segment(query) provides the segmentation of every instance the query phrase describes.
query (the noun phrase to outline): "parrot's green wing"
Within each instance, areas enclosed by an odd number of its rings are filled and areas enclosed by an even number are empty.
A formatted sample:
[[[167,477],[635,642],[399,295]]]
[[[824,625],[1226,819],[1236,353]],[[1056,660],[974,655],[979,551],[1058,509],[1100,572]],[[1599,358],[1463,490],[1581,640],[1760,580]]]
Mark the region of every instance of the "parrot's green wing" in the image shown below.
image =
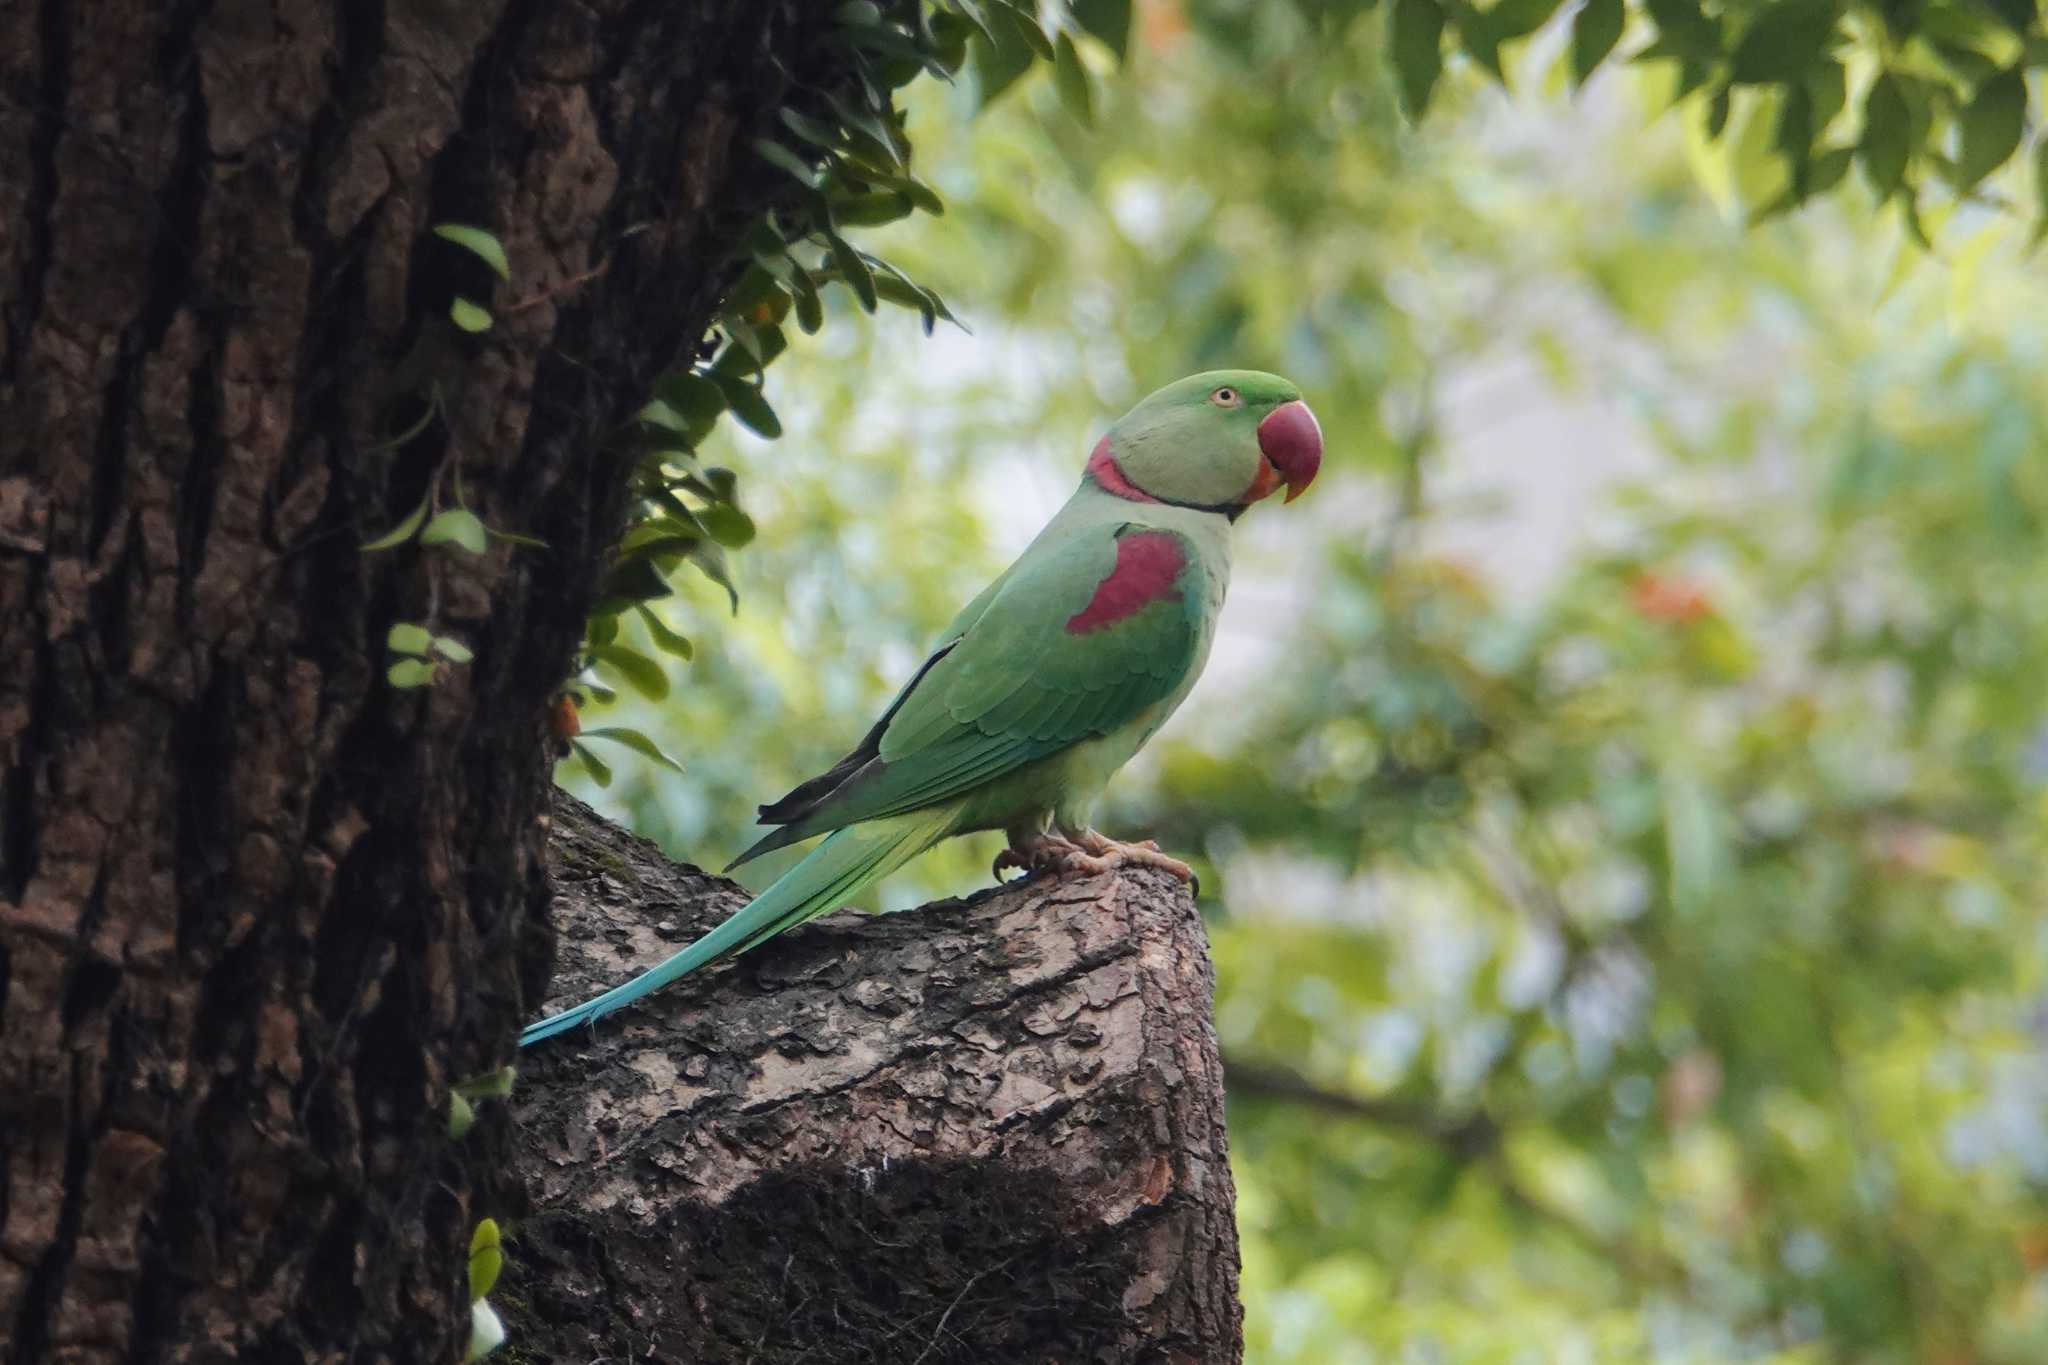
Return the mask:
[[[761,810],[763,822],[784,825],[735,861],[846,825],[951,802],[1072,745],[1143,720],[1148,710],[1174,693],[1197,662],[1209,594],[1206,571],[1191,543],[1177,532],[1128,523],[1103,525],[1033,551],[1011,568],[961,634],[931,657],[857,749],[828,772]]]

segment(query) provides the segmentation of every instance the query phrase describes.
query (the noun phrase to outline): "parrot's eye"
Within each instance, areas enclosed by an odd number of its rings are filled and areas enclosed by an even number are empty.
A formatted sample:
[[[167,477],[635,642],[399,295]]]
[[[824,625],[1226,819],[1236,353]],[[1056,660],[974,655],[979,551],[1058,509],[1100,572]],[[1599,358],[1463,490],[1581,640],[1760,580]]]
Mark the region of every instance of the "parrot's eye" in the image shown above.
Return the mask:
[[[1241,394],[1235,388],[1224,386],[1215,390],[1210,397],[1210,401],[1220,407],[1231,408],[1240,406],[1242,402]]]

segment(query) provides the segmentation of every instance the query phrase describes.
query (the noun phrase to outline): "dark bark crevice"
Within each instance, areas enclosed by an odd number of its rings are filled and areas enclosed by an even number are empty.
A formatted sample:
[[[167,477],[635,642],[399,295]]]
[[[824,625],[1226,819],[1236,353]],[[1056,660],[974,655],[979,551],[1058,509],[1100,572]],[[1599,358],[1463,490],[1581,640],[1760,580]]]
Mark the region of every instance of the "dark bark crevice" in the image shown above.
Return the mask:
[[[25,124],[27,184],[20,220],[28,245],[7,321],[10,341],[6,354],[0,357],[0,380],[12,380],[21,361],[28,335],[39,320],[43,297],[43,284],[53,252],[53,232],[49,209],[55,201],[58,175],[57,147],[66,100],[67,48],[65,0],[43,0],[37,8],[33,41],[37,57],[34,80],[21,82],[21,88],[32,91],[33,106],[15,114]]]
[[[501,1062],[547,971],[543,829],[549,765],[544,718],[626,504],[626,464],[606,440],[712,321],[739,225],[794,186],[731,155],[791,78],[836,80],[831,51],[804,40],[831,8],[793,2],[647,6],[611,0],[422,5],[48,0],[0,12],[0,346],[0,973],[0,1315],[8,1359],[389,1358],[452,1355],[463,1333],[462,1252],[475,1218],[465,1160],[444,1132],[448,1084]],[[548,538],[546,553],[360,552],[419,501],[444,461],[486,521]],[[385,630],[412,618],[469,641],[476,661],[427,692],[400,694],[383,684]],[[427,230],[455,214],[500,233],[516,269],[507,287]],[[442,377],[448,419],[414,444],[382,451],[426,377]],[[500,323],[481,341],[444,335],[451,289],[488,299]],[[580,278],[611,257],[609,271],[526,310],[506,306]]]

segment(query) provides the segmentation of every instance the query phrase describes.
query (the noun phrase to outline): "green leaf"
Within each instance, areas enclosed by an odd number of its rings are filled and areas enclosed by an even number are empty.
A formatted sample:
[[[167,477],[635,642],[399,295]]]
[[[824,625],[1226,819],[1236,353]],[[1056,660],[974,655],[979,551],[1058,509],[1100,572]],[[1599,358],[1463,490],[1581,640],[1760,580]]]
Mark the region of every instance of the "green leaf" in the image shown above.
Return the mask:
[[[418,505],[399,523],[389,531],[373,540],[363,544],[360,549],[364,551],[376,551],[392,548],[411,539],[424,522],[428,513],[431,495],[423,496]]]
[[[871,271],[858,252],[835,232],[827,231],[825,235],[831,255],[841,278],[854,292],[864,311],[874,313],[878,302]]]
[[[871,0],[847,0],[835,10],[835,20],[843,25],[859,27],[874,27],[882,22],[881,9]]]
[[[810,117],[791,107],[785,105],[779,111],[779,116],[783,123],[799,136],[821,147],[835,149],[843,145],[846,140],[837,127]]]
[[[910,279],[894,266],[877,258],[869,258],[880,272],[874,277],[878,296],[899,306],[915,309],[922,315],[923,329],[927,336],[933,332],[936,320],[942,318],[965,330],[936,293]]]
[[[756,153],[790,175],[807,188],[818,189],[822,183],[822,177],[819,171],[796,153],[779,143],[767,138],[753,138],[749,144]]]
[[[1812,108],[1811,127],[1816,137],[1829,127],[1845,107],[1847,91],[1847,70],[1838,62],[1828,59],[1810,73],[1801,87],[1810,99]]]
[[[652,491],[648,496],[668,514],[650,518],[631,528],[621,540],[620,559],[635,555],[654,555],[668,552],[672,547],[664,542],[680,539],[686,541],[701,538],[706,532],[696,510],[685,504],[667,485]],[[696,492],[694,485],[704,486],[692,476],[684,476],[679,485]]]
[[[458,224],[439,224],[432,229],[434,234],[468,250],[483,260],[495,273],[508,282],[511,278],[508,258],[503,246],[495,236],[481,228]]]
[[[1974,187],[2006,161],[2018,147],[2025,127],[2027,100],[2024,71],[2017,66],[1998,73],[1985,82],[1959,114],[1960,148],[1957,170],[1957,186],[1964,192]]]
[[[390,665],[386,674],[388,682],[395,688],[409,689],[432,685],[438,679],[439,665],[420,659],[404,659]]]
[[[1729,120],[1732,105],[1731,88],[1726,85],[1720,85],[1709,98],[1706,122],[1706,132],[1710,141],[1718,140],[1725,130]]]
[[[1551,19],[1561,6],[1563,0],[1499,0],[1485,14],[1489,17],[1499,37],[1503,41],[1527,36],[1535,32]]]
[[[1562,0],[1501,0],[1485,10],[1469,4],[1454,7],[1451,12],[1457,22],[1465,51],[1498,81],[1505,83],[1506,77],[1500,61],[1499,48],[1504,43],[1525,37],[1542,27],[1561,6]]]
[[[480,333],[489,329],[493,324],[493,317],[487,310],[465,297],[457,296],[450,305],[450,317],[459,328],[468,333]]]
[[[577,739],[571,739],[571,746],[575,755],[582,763],[596,785],[602,789],[608,789],[611,784],[613,776],[611,768],[595,755]]]
[[[845,126],[862,135],[894,165],[900,166],[907,147],[890,117],[878,114],[858,103],[843,98],[836,93],[825,92],[826,101]]]
[[[993,31],[980,0],[954,0],[960,14],[968,25],[971,31],[985,40],[993,41]],[[993,0],[995,4],[1002,0]]]
[[[1845,176],[1852,159],[1852,148],[1830,148],[1810,161],[1807,179],[1807,192],[1809,196],[1823,194],[1835,188]]]
[[[759,374],[787,349],[787,339],[780,326],[771,325],[735,326],[732,338],[738,345],[726,347],[710,369],[714,382],[722,375]]]
[[[689,639],[673,630],[658,615],[645,606],[636,604],[635,609],[656,646],[664,652],[687,661],[694,658],[694,647]]]
[[[1054,72],[1059,95],[1071,115],[1084,124],[1091,124],[1093,119],[1092,97],[1088,73],[1070,36],[1063,32],[1058,35],[1055,49]]]
[[[658,398],[649,400],[636,415],[636,420],[680,436],[687,434],[689,428],[684,416],[672,405]]]
[[[645,698],[656,701],[666,700],[670,692],[670,683],[665,671],[658,662],[624,645],[614,643],[595,647],[591,652],[598,661],[610,668]]]
[[[768,439],[778,438],[783,432],[780,422],[761,390],[736,375],[715,373],[713,377],[735,417],[754,432]]]
[[[832,217],[840,225],[875,226],[899,220],[913,213],[917,206],[907,193],[893,191],[835,199],[832,204]]]
[[[1864,128],[1858,146],[1858,153],[1866,179],[1880,200],[1888,199],[1900,189],[1907,163],[1911,124],[1910,111],[1896,77],[1885,71],[1874,81],[1866,97],[1864,108]]]
[[[1442,68],[1441,39],[1444,22],[1444,12],[1437,0],[1394,0],[1390,16],[1391,34],[1391,58],[1399,81],[1403,108],[1411,119],[1419,119],[1426,110],[1434,87]]]
[[[700,495],[716,501],[732,501],[736,489],[737,477],[733,470],[719,466],[709,466],[702,469],[702,480],[709,492],[701,492],[692,482],[692,491],[699,491]]]
[[[750,517],[739,508],[728,503],[716,503],[701,510],[699,519],[712,538],[722,546],[735,549],[742,548],[755,538],[756,528]]]
[[[1778,83],[1796,80],[1818,65],[1835,30],[1836,7],[1832,0],[1771,0],[1741,37],[1730,59],[1730,80],[1736,84]]]
[[[1993,10],[2006,25],[2016,32],[2024,34],[2032,29],[2039,17],[2037,0],[1984,0],[1988,7]]]
[[[593,617],[620,611],[639,602],[668,596],[674,591],[659,569],[646,558],[633,558],[620,563],[607,574],[597,593],[597,607],[593,609]],[[680,552],[687,547],[688,542],[677,542],[676,549]]]
[[[434,636],[431,643],[433,651],[452,662],[458,664],[466,664],[473,661],[473,651],[461,640],[447,636]]]
[[[945,217],[946,206],[934,188],[916,176],[894,176],[890,174],[862,174],[859,179],[878,190],[894,190],[899,194],[907,194],[910,203],[934,217]]]
[[[1587,0],[1574,18],[1572,34],[1572,67],[1575,84],[1582,85],[1614,48],[1623,31],[1625,16],[1622,0]]]
[[[1773,144],[1786,160],[1790,171],[1790,186],[1788,190],[1788,207],[1804,201],[1808,193],[1807,183],[1810,170],[1810,158],[1815,122],[1813,99],[1805,83],[1788,88],[1781,100]]]
[[[1022,19],[1010,8],[1004,6],[992,11],[989,26],[993,34],[993,40],[978,37],[970,42],[971,62],[975,73],[978,106],[985,107],[1009,88],[1030,68],[1033,60],[1032,49],[1020,31],[1027,25],[1035,28],[1035,21]]]
[[[582,739],[604,739],[624,746],[679,773],[684,771],[682,765],[639,730],[625,727],[584,728],[579,734]]]
[[[473,1101],[489,1098],[506,1098],[513,1093],[517,1074],[515,1066],[507,1065],[491,1071],[467,1078],[453,1086],[454,1093]]]
[[[1036,4],[1029,3],[1019,3],[1014,5],[1006,5],[999,12],[1008,14],[1015,24],[1018,34],[1040,60],[1054,61],[1055,51],[1053,42],[1035,16],[1037,12]]]
[[[483,555],[487,548],[487,531],[480,519],[465,508],[451,508],[436,515],[426,526],[420,537],[422,545],[452,543],[473,554]]]
[[[807,272],[799,271],[797,277],[799,283],[795,293],[795,310],[800,328],[807,334],[816,334],[822,326],[822,301],[815,283]]]
[[[711,430],[728,404],[723,389],[701,372],[685,370],[664,375],[655,385],[655,396],[683,419],[682,433],[692,445],[700,443]]]
[[[1688,59],[1702,63],[1711,63],[1721,56],[1720,31],[1718,25],[1704,14],[1696,0],[1645,0],[1645,7],[1657,26],[1659,43]]]
[[[736,615],[740,597],[730,573],[729,565],[722,547],[711,541],[702,541],[691,547],[685,557],[710,579],[728,591],[732,610]]]
[[[394,653],[417,656],[424,656],[430,651],[433,637],[425,627],[410,621],[393,624],[387,634],[387,650]]]
[[[473,1125],[475,1118],[475,1112],[471,1103],[461,1093],[451,1093],[448,1129],[450,1138],[454,1140],[462,1139]]]
[[[1082,29],[1104,43],[1121,63],[1125,61],[1132,24],[1132,0],[1070,0],[1070,10]]]
[[[484,1298],[495,1285],[503,1265],[500,1231],[494,1219],[486,1218],[478,1223],[473,1233],[468,1259],[468,1282],[472,1301]]]

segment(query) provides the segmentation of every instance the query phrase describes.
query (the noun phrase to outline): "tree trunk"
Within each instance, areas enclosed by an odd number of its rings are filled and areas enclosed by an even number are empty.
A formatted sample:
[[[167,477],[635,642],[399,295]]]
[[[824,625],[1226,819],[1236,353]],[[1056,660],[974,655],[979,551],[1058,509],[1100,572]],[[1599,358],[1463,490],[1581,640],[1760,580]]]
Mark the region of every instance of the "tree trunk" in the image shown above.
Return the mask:
[[[1108,878],[1024,883],[894,916],[833,915],[523,1055],[515,1100],[515,1163],[532,1206],[515,1224],[506,1276],[493,1296],[507,1319],[510,1347],[528,1358],[988,1365],[995,1362],[1238,1361],[1237,1246],[1206,940],[1191,900],[1169,876],[1135,871]],[[551,857],[561,949],[554,1004],[571,1005],[671,953],[746,901],[737,885],[665,862],[656,850],[561,796]]]
[[[821,44],[830,0],[329,0],[25,0],[0,6],[0,970],[0,1348],[10,1361],[456,1359],[465,1329],[464,1249],[476,1215],[464,1157],[446,1134],[450,1081],[500,1065],[547,971],[542,821],[550,760],[543,716],[580,635],[597,569],[622,520],[630,460],[605,439],[645,398],[652,379],[706,334],[740,231],[793,182],[745,150],[793,84],[836,85],[842,50]],[[363,552],[432,490],[550,548]],[[476,651],[437,686],[400,693],[384,683],[387,628],[423,620]],[[427,230],[448,221],[489,228],[509,250],[512,282]],[[497,325],[473,338],[446,320],[457,291],[487,303]],[[397,442],[436,394],[442,416]]]

